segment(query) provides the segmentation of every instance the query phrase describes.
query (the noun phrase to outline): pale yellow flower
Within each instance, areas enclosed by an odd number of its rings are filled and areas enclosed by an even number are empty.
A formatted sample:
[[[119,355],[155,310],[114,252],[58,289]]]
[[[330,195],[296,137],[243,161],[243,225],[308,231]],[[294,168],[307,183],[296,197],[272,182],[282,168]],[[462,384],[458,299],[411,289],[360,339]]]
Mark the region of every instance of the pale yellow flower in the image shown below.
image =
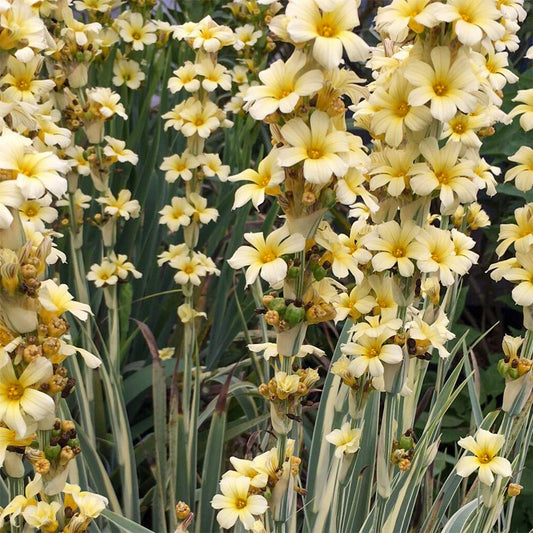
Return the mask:
[[[120,29],[119,33],[123,40],[128,43],[131,43],[133,50],[143,50],[145,45],[149,45],[155,43],[157,39],[155,32],[157,27],[150,21],[145,23],[142,14],[127,12],[128,16],[117,20],[117,23]]]
[[[207,270],[205,266],[199,258],[195,256],[177,256],[171,261],[171,266],[179,271],[174,276],[174,281],[179,284],[184,285],[190,283],[193,285],[197,286],[201,284],[201,278],[207,274]]]
[[[38,57],[34,57],[31,61],[25,62],[18,61],[14,56],[9,56],[7,63],[7,72],[0,81],[0,83],[8,85],[4,90],[4,97],[8,100],[36,103],[38,97],[52,90],[55,86],[55,81],[46,79],[39,79],[39,72],[41,68],[42,58]]]
[[[101,264],[93,264],[90,269],[86,276],[89,281],[93,281],[97,287],[102,287],[106,286],[115,285],[118,283],[118,278],[115,265],[111,262],[105,259],[104,259]]]
[[[60,160],[55,153],[48,151],[38,152],[28,145],[29,139],[5,129],[0,138],[0,168],[13,171],[16,182],[22,194],[26,199],[42,197],[48,191],[60,198],[67,190],[67,181],[61,174],[66,173],[70,166],[64,161]]]
[[[75,301],[73,296],[69,293],[67,284],[57,285],[53,280],[49,279],[41,282],[39,293],[39,301],[43,308],[49,313],[59,316],[66,312],[69,312],[84,322],[92,312],[89,305]]]
[[[178,307],[177,313],[179,318],[181,322],[185,324],[191,322],[194,318],[201,317],[207,318],[206,312],[201,312],[196,310],[186,303],[184,303]]]
[[[58,527],[57,513],[62,505],[58,502],[53,502],[49,503],[44,501],[40,501],[35,505],[30,505],[25,508],[22,514],[26,523],[35,528],[39,528],[42,532],[51,532],[56,531]]]
[[[116,198],[109,189],[103,197],[97,198],[97,202],[105,205],[104,212],[110,215],[118,217],[122,217],[127,220],[138,217],[140,212],[140,203],[136,200],[131,200],[131,191],[124,189],[119,192]]]
[[[246,284],[250,285],[260,276],[272,285],[279,283],[285,278],[287,271],[287,264],[282,255],[295,253],[304,249],[305,245],[305,238],[298,233],[288,236],[288,227],[284,226],[271,232],[265,239],[262,233],[245,233],[244,238],[253,246],[241,246],[228,261],[232,268],[239,269],[248,266],[246,273]]]
[[[361,335],[356,342],[347,343],[341,346],[342,354],[354,356],[349,365],[349,371],[356,377],[361,377],[365,372],[369,372],[372,377],[378,377],[383,375],[384,371],[383,363],[390,364],[399,364],[403,359],[402,348],[395,344],[385,344],[390,336],[386,333],[375,337],[371,337],[365,334]]]
[[[439,46],[431,49],[431,65],[419,60],[410,60],[403,74],[415,88],[409,95],[408,104],[414,106],[420,106],[429,102],[432,116],[443,122],[450,120],[456,113],[458,109],[466,113],[474,111],[477,103],[477,99],[474,93],[480,84],[474,75],[469,61],[465,54],[460,52],[452,63],[452,58],[450,48],[446,46]]]
[[[396,221],[388,221],[377,226],[376,232],[366,236],[364,242],[365,247],[371,250],[379,251],[372,259],[372,264],[375,270],[379,272],[397,267],[401,276],[408,277],[412,276],[414,272],[414,264],[411,260],[418,258],[420,253],[420,244],[415,241],[416,237],[421,229],[411,221],[407,221],[400,226]]]
[[[191,93],[198,91],[200,87],[200,80],[196,79],[197,74],[196,65],[190,61],[186,61],[184,64],[173,72],[174,76],[169,78],[168,87],[173,94],[179,91],[183,88],[187,91]]]
[[[259,164],[257,171],[251,169],[247,169],[240,173],[229,177],[228,181],[234,182],[243,181],[251,182],[241,186],[235,192],[235,198],[232,210],[242,206],[251,200],[256,210],[265,200],[265,194],[274,195],[281,192],[279,185],[284,181],[285,173],[279,164],[277,150],[273,149],[269,153]]]
[[[349,168],[341,155],[349,150],[346,132],[335,130],[328,115],[320,111],[316,111],[311,115],[309,127],[301,118],[293,118],[280,129],[283,137],[290,146],[279,149],[279,164],[284,167],[289,167],[303,161],[303,168],[304,178],[311,183],[320,184],[326,184],[334,174],[338,177],[343,177]]]
[[[376,298],[370,294],[370,288],[367,282],[364,280],[362,284],[357,285],[348,293],[344,292],[340,294],[339,301],[333,305],[337,312],[335,319],[335,322],[345,320],[349,315],[354,322],[363,315],[369,314],[376,305]]]
[[[352,428],[350,422],[345,422],[340,429],[336,429],[325,436],[325,439],[336,447],[335,452],[335,457],[342,459],[344,455],[354,454],[359,449],[362,430],[359,428]]]
[[[112,252],[107,259],[114,265],[115,269],[115,274],[121,279],[126,279],[129,273],[131,273],[135,279],[139,279],[142,277],[142,273],[136,270],[133,264],[128,259],[126,254],[118,254],[118,255],[114,252]]]
[[[510,117],[515,117],[521,114],[520,121],[520,125],[526,132],[533,129],[533,89],[528,89],[526,90],[519,90],[516,97],[512,99],[515,102],[522,102],[521,104],[514,107],[509,114]]]
[[[158,213],[162,215],[159,221],[160,224],[166,224],[170,231],[173,232],[177,231],[182,226],[188,226],[195,211],[194,207],[189,204],[185,198],[177,197],[173,197],[171,201],[171,205],[164,206]]]
[[[287,7],[286,14],[289,18],[287,31],[292,41],[299,44],[313,41],[313,57],[324,67],[329,70],[338,66],[342,59],[343,47],[351,61],[365,61],[369,48],[363,40],[352,31],[359,23],[357,8],[359,4],[354,0],[336,0],[332,9],[326,12],[322,11],[314,0],[302,0],[298,2],[290,2]]]
[[[186,150],[180,155],[176,154],[163,159],[163,163],[161,164],[160,169],[165,171],[165,180],[170,183],[174,183],[177,179],[179,177],[188,182],[193,176],[192,170],[198,167],[199,162],[197,157],[191,154]]]
[[[114,76],[112,79],[112,83],[117,86],[121,86],[124,84],[130,89],[135,90],[139,88],[141,83],[145,78],[145,73],[141,71],[139,63],[133,60],[121,58],[116,60],[113,65],[113,72]]]
[[[204,78],[201,83],[202,87],[208,92],[211,92],[215,90],[219,87],[222,89],[227,91],[231,89],[232,80],[228,70],[222,65],[213,61],[209,58],[205,58],[199,63],[195,63],[195,69],[198,75],[202,76]]]
[[[436,3],[433,12],[434,16],[440,21],[453,22],[453,26],[458,39],[462,43],[468,46],[473,46],[480,43],[483,37],[487,36],[491,41],[495,41],[502,37],[506,29],[498,22],[501,17],[501,12],[496,8],[496,3],[490,0],[448,0],[446,4]]]
[[[278,110],[282,113],[289,113],[293,111],[302,97],[310,95],[320,90],[323,84],[323,75],[320,70],[313,70],[303,71],[307,61],[305,54],[296,50],[285,63],[280,59],[276,61],[268,68],[259,73],[259,78],[263,85],[251,86],[246,92],[244,99],[247,103],[245,108],[255,120],[262,120],[268,115]]]
[[[183,122],[179,129],[186,138],[196,134],[203,138],[209,137],[221,124],[219,117],[220,110],[214,103],[209,100],[203,104],[198,100],[181,110],[180,117]]]
[[[125,141],[108,136],[105,136],[104,139],[107,143],[102,152],[113,161],[118,161],[122,163],[127,162],[136,165],[138,161],[138,156],[131,150],[125,148],[126,144]]]
[[[389,5],[379,8],[376,18],[376,27],[378,31],[387,33],[393,41],[400,43],[406,39],[410,31],[417,33],[421,33],[425,28],[433,28],[438,22],[432,13],[430,0],[394,0]]]
[[[120,102],[120,96],[109,88],[99,87],[91,89],[87,90],[87,99],[95,113],[103,119],[109,119],[116,114],[124,119],[128,119],[124,107]]]
[[[370,189],[373,191],[381,187],[387,186],[387,193],[395,197],[399,196],[405,190],[409,183],[409,173],[413,165],[413,161],[419,154],[417,147],[412,144],[408,144],[404,150],[385,147],[384,151],[374,153],[374,164],[371,169]]]
[[[420,317],[420,315],[415,316],[407,326],[409,333],[409,337],[416,340],[427,341],[438,350],[440,358],[447,358],[450,354],[444,345],[456,336],[447,329],[449,321],[444,312],[440,311],[438,315],[430,325]]]
[[[244,26],[240,26],[235,28],[235,36],[236,40],[233,47],[237,50],[241,50],[245,47],[251,47],[256,44],[259,38],[263,35],[261,30],[255,30],[254,25],[250,24],[245,24]]]
[[[192,214],[191,216],[192,220],[198,221],[203,224],[207,224],[212,221],[216,221],[219,215],[218,210],[214,208],[207,208],[207,199],[203,197],[196,193],[191,193],[188,198],[189,198],[192,209]]]
[[[533,244],[533,204],[527,204],[514,210],[514,216],[517,224],[501,224],[498,240],[501,241],[496,250],[498,257],[501,257],[511,245],[516,243],[519,247],[528,248]]]
[[[404,138],[406,130],[419,131],[427,127],[431,120],[431,112],[427,107],[422,105],[416,106],[411,106],[408,101],[410,92],[414,88],[402,77],[390,85],[387,91],[381,88],[377,89],[370,98],[370,104],[379,109],[372,115],[371,122],[371,126],[375,134],[385,136],[385,141],[390,145],[395,147],[399,145]]]
[[[211,53],[217,52],[221,47],[232,45],[235,41],[235,37],[232,31],[229,27],[217,24],[210,16],[206,16],[193,27],[188,37],[192,42],[193,49],[198,49],[203,48],[206,52]]]
[[[479,429],[476,434],[475,438],[471,436],[461,438],[458,442],[459,446],[474,454],[472,455],[464,456],[457,462],[456,467],[457,474],[463,477],[468,477],[477,469],[480,482],[486,485],[492,485],[494,478],[494,474],[509,478],[512,474],[512,468],[510,462],[506,459],[497,455],[498,451],[501,449],[505,442],[505,436],[500,434],[495,434],[483,429]]]
[[[525,307],[533,305],[533,258],[529,252],[525,253],[517,251],[516,258],[518,265],[511,269],[502,276],[509,281],[517,283],[512,292],[512,297],[516,304]]]
[[[54,374],[51,362],[42,356],[28,364],[28,365],[18,378],[11,362],[0,368],[0,417],[10,429],[15,429],[18,438],[23,438],[27,436],[28,430],[35,431],[37,422],[47,419],[54,416],[55,406],[52,397],[33,387],[48,380]]]
[[[440,150],[436,138],[427,138],[420,145],[420,152],[424,156],[426,163],[417,163],[412,167],[411,174],[410,187],[417,194],[423,196],[429,195],[436,190],[440,191],[439,196],[444,210],[451,208],[456,200],[462,203],[474,201],[476,196],[477,188],[473,180],[473,174],[472,163],[465,159],[458,159],[461,148],[460,143],[449,143]]]
[[[509,157],[509,160],[519,164],[509,169],[505,176],[505,182],[515,180],[515,185],[518,190],[525,192],[529,191],[533,186],[533,148],[526,146],[521,146],[516,153]]]
[[[454,245],[451,239],[451,232],[430,226],[420,232],[417,237],[417,241],[422,245],[417,260],[417,265],[420,271],[426,273],[436,273],[441,283],[445,286],[451,286],[455,281],[454,273],[463,273],[463,266],[460,260],[456,257]]]
[[[158,352],[159,358],[162,360],[166,360],[171,359],[174,355],[175,351],[175,347],[164,347],[166,348],[159,349]]]
[[[204,153],[198,156],[198,162],[203,172],[206,177],[212,177],[216,176],[222,181],[226,181],[228,177],[230,169],[229,165],[223,165],[219,155],[212,153]]]
[[[248,477],[243,476],[241,477],[224,477],[220,482],[220,489],[222,493],[214,496],[211,502],[212,507],[220,510],[217,514],[217,520],[220,526],[227,529],[231,528],[239,519],[247,531],[251,528],[255,521],[254,516],[261,515],[266,512],[268,505],[267,501],[263,496],[255,494],[249,496],[250,480]]]
[[[45,232],[45,222],[50,224],[57,219],[58,213],[56,209],[50,206],[53,198],[48,194],[46,194],[42,197],[34,200],[27,200],[20,205],[19,210],[20,217],[24,221],[30,222],[37,231]],[[0,202],[2,202],[0,193]]]

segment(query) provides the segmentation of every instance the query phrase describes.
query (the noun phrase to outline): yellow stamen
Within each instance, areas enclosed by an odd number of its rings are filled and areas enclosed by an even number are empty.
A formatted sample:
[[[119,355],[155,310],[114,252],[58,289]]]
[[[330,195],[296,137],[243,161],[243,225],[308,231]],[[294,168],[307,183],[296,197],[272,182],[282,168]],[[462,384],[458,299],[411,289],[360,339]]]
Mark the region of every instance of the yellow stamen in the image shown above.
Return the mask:
[[[12,401],[17,401],[23,396],[24,392],[24,388],[18,381],[10,384],[7,388],[7,398]]]

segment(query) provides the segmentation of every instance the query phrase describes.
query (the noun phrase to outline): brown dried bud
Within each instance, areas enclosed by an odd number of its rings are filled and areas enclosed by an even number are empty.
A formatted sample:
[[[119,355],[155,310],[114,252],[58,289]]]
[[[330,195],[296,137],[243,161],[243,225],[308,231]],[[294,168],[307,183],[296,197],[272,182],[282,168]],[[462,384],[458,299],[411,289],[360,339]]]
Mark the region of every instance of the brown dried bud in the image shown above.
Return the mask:
[[[266,323],[272,326],[278,325],[280,317],[279,316],[279,312],[270,310],[265,313],[265,319]]]
[[[74,430],[75,432],[75,425],[73,421],[69,420],[65,420],[61,422],[61,430],[66,433],[70,432]]]
[[[42,353],[42,349],[41,346],[38,346],[34,344],[29,344],[23,351],[23,358],[26,363],[30,363],[41,357]]]
[[[398,468],[404,472],[409,470],[411,466],[411,461],[408,459],[401,459],[398,463]]]
[[[59,337],[66,333],[68,329],[67,323],[64,319],[57,317],[53,317],[48,324],[48,334],[53,337]]]
[[[48,473],[50,469],[50,462],[49,460],[45,458],[41,458],[34,463],[34,468],[36,473],[38,473],[42,475],[44,475]]]
[[[509,498],[519,496],[523,487],[524,486],[514,483],[510,483],[508,486],[507,491],[507,495]]]
[[[73,459],[75,455],[71,447],[70,446],[66,446],[61,449],[61,450],[59,458],[59,463],[61,466],[65,466],[69,461]]]
[[[50,338],[45,339],[42,345],[42,350],[46,356],[52,356],[57,354],[61,346],[60,342],[57,338],[53,337],[48,337]]]
[[[21,267],[21,272],[22,276],[26,279],[31,278],[35,278],[37,275],[37,270],[35,266],[31,264],[26,264]]]
[[[175,510],[176,508],[176,516],[178,520],[182,521],[186,519],[189,515],[191,512],[190,507],[185,503],[181,501],[176,504]]]

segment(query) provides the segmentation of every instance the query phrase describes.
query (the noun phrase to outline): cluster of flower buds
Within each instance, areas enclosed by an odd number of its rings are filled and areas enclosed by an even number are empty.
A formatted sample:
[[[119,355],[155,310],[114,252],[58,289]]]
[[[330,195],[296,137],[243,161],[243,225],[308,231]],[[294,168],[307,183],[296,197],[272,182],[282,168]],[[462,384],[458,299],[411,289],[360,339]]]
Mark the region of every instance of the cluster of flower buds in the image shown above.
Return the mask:
[[[271,421],[275,432],[280,435],[288,433],[291,429],[293,420],[298,420],[299,414],[299,406],[303,400],[311,391],[313,386],[319,379],[318,372],[314,369],[309,368],[305,369],[299,369],[296,373],[288,374],[282,371],[278,371],[272,379],[266,384],[261,384],[258,389],[260,395],[270,402],[271,410]]]
[[[256,517],[265,513],[268,507],[267,498],[275,508],[284,492],[290,487],[295,491],[294,479],[298,474],[301,461],[299,457],[293,455],[294,441],[288,439],[285,451],[280,460],[278,447],[256,456],[251,460],[230,457],[230,461],[234,469],[226,471],[220,483],[221,494],[216,494],[211,503],[214,508],[223,510],[217,514],[218,523],[225,528],[231,528],[239,519],[246,530],[251,530],[258,533],[264,533],[265,529],[264,522]]]
[[[235,44],[235,35],[229,27],[217,24],[209,15],[198,22],[188,22],[174,28],[173,37],[186,42],[195,53],[195,61],[187,61],[176,70],[168,82],[168,87],[172,93],[187,94],[172,110],[163,115],[165,121],[165,129],[172,128],[181,133],[187,140],[187,148],[180,154],[174,154],[164,158],[161,168],[164,172],[167,183],[179,185],[180,194],[172,197],[170,204],[161,209],[160,223],[165,224],[171,233],[183,230],[183,244],[173,245],[159,255],[159,265],[166,264],[177,271],[174,277],[175,282],[181,286],[186,299],[185,305],[198,317],[202,314],[194,310],[194,287],[199,286],[208,275],[220,273],[212,260],[196,249],[201,227],[217,220],[219,215],[217,209],[207,206],[207,199],[202,195],[209,179],[216,177],[225,182],[229,173],[229,166],[223,165],[219,154],[206,151],[208,140],[218,129],[232,127],[232,122],[227,119],[226,112],[217,105],[215,98],[216,90],[229,91],[232,86],[231,72],[218,59],[219,50]],[[183,323],[190,322],[189,313],[185,313],[189,319]]]

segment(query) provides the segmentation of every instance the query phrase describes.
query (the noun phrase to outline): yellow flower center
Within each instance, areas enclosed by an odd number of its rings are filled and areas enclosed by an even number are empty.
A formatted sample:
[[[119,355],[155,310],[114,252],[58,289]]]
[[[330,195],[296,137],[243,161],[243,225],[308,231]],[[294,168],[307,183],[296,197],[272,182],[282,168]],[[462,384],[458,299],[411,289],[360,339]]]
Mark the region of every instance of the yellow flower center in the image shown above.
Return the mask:
[[[193,273],[194,271],[194,267],[192,265],[188,265],[183,268],[183,272],[184,272],[189,275]]]
[[[437,253],[433,253],[431,256],[431,259],[436,262],[439,263],[440,263],[440,257]]]
[[[435,175],[440,184],[447,184],[449,180],[449,177],[446,172],[442,171],[440,171],[435,174]]]
[[[32,207],[30,207],[25,210],[25,212],[26,216],[30,218],[34,217],[37,213],[36,209]]]
[[[309,159],[313,159],[314,160],[319,159],[321,158],[323,154],[321,150],[314,148],[309,150],[308,151],[308,155]]]
[[[31,85],[31,81],[29,79],[25,78],[20,78],[16,80],[15,85],[15,86],[19,91],[24,92],[29,90]]]
[[[401,117],[405,117],[408,113],[410,109],[410,107],[406,102],[402,102],[397,106],[396,111],[397,116]]]
[[[479,462],[482,464],[486,464],[490,462],[492,458],[487,452],[482,452],[478,457]]]
[[[334,30],[331,26],[327,24],[323,24],[319,29],[318,27],[318,34],[323,37],[331,37],[335,34]]]
[[[492,73],[496,73],[498,70],[497,66],[493,63],[490,61],[489,60],[486,64],[486,67],[488,71]]]
[[[379,355],[379,350],[375,347],[371,347],[367,352],[367,357],[372,358],[378,357]]]
[[[440,81],[438,82],[437,82],[433,85],[433,89],[436,95],[438,96],[442,96],[446,94],[447,92],[447,85]]]
[[[279,99],[282,99],[288,97],[292,92],[292,90],[284,89],[280,91],[279,95]]]
[[[262,188],[266,188],[269,185],[270,181],[270,176],[259,176],[257,181],[257,185]]]
[[[8,400],[15,401],[17,401],[23,396],[24,392],[24,388],[18,381],[12,383],[7,387],[7,391],[6,393]]]
[[[265,249],[267,250],[262,251],[260,255],[260,259],[262,263],[268,263],[273,261],[277,259],[277,255],[271,250],[269,249]]]
[[[453,132],[458,134],[462,134],[466,131],[466,127],[464,123],[460,122],[458,122],[456,123],[451,125],[451,128]]]
[[[109,279],[110,276],[106,273],[102,273],[101,275],[100,273],[100,279],[105,281],[105,280]]]
[[[134,31],[131,35],[132,39],[136,41],[141,39],[141,33],[138,31]]]
[[[195,119],[194,124],[196,127],[201,126],[205,124],[205,119],[204,121],[203,117],[199,117]]]
[[[237,498],[235,501],[235,508],[239,510],[245,508],[247,504],[247,502],[245,499],[241,498]]]
[[[466,22],[471,22],[472,18],[471,17],[468,13],[463,13],[465,12],[461,13],[460,14],[461,18]]]
[[[392,251],[392,255],[397,258],[400,258],[405,256],[405,250],[401,247],[397,247]]]

